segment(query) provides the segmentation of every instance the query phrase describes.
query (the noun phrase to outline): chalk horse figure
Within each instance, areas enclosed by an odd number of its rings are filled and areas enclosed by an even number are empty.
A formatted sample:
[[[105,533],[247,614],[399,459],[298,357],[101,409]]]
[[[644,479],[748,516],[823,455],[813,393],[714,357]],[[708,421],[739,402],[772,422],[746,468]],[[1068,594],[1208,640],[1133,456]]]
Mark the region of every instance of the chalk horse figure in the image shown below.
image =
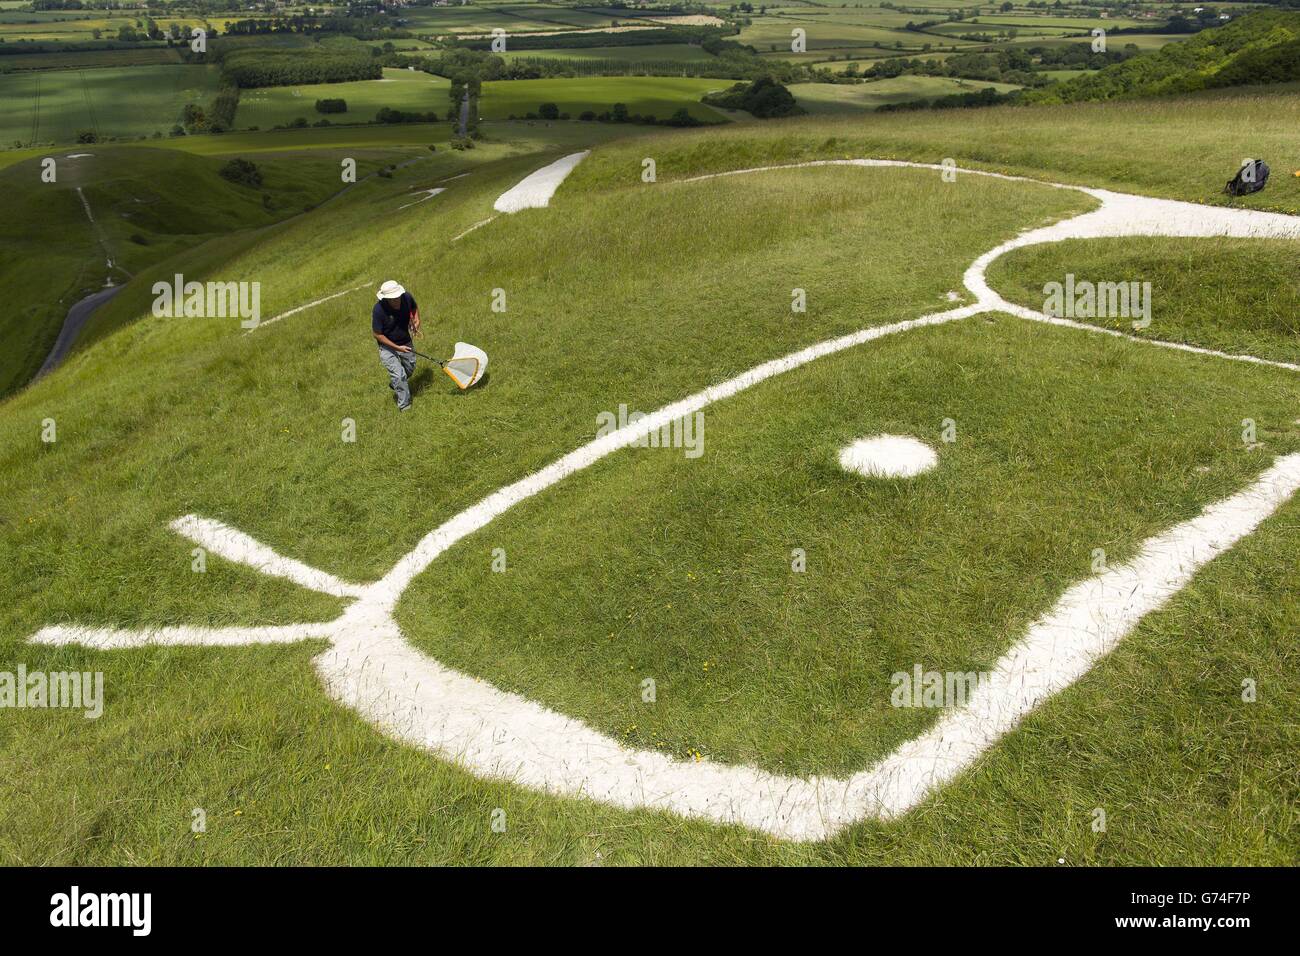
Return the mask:
[[[1084,192],[1100,202],[1092,212],[1026,232],[980,256],[964,274],[964,284],[977,300],[969,305],[832,339],[770,361],[615,429],[496,492],[432,530],[382,578],[370,584],[352,583],[275,552],[236,529],[194,514],[177,518],[170,528],[212,553],[351,603],[335,621],[266,627],[124,629],[60,624],[41,629],[30,640],[47,645],[77,644],[105,650],[156,645],[227,646],[326,640],[330,645],[312,660],[326,692],[391,736],[453,762],[480,777],[628,808],[647,808],[753,828],[790,840],[820,840],[865,817],[885,819],[904,813],[969,765],[1038,705],[1082,676],[1148,613],[1164,605],[1205,564],[1254,530],[1300,488],[1300,453],[1279,458],[1248,487],[1146,542],[1133,560],[1074,585],[1010,647],[966,705],[945,711],[934,725],[875,764],[846,778],[782,776],[748,766],[677,760],[657,752],[632,749],[570,717],[447,667],[411,646],[394,619],[394,609],[411,581],[448,549],[517,504],[597,461],[710,404],[819,358],[887,336],[996,311],[1100,334],[1123,335],[1007,303],[984,280],[989,263],[1012,248],[1073,238],[1120,236],[1212,236],[1300,238],[1300,218],[1120,194],[1104,190],[1026,181]],[[943,166],[864,159],[805,163],[796,166],[909,167],[945,171]],[[1298,366],[1144,339],[1149,344],[1298,371]],[[758,168],[695,178],[669,187],[721,176],[763,173]],[[962,174],[1020,179],[972,170]]]

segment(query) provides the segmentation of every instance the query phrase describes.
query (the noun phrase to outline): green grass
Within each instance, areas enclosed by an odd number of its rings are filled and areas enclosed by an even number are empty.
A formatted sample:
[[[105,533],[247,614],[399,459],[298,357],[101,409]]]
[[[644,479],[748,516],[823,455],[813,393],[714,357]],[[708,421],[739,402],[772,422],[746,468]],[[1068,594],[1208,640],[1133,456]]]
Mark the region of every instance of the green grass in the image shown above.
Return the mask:
[[[349,209],[354,197],[378,193],[384,205],[372,213],[385,218],[406,201],[406,192],[442,184],[449,176],[487,166],[503,192],[510,184],[508,176],[519,178],[543,163],[538,157],[554,157],[600,143],[624,133],[626,128],[611,124],[579,123],[497,123],[472,151],[441,150],[432,155],[425,144],[432,135],[448,136],[445,126],[435,130],[414,125],[356,128],[357,133],[395,130],[426,131],[412,139],[342,140],[343,130],[290,131],[215,137],[190,137],[185,142],[246,140],[247,148],[237,153],[287,169],[299,162],[322,163],[337,171],[341,158],[355,158],[363,172],[378,162],[401,163],[392,179],[363,182],[331,202],[331,216],[324,222],[319,214],[308,216],[318,230],[329,229],[333,242],[346,247],[348,230],[357,228],[351,216],[333,212],[334,208]],[[175,256],[159,266],[156,273],[165,278],[177,272],[223,280],[232,258],[256,247],[264,237],[247,230]],[[150,274],[139,275],[118,297],[96,310],[79,339],[78,349],[88,346],[146,313],[153,299]],[[320,296],[319,289],[339,279],[328,262],[320,271],[304,270],[300,264],[290,269],[300,278],[287,286],[268,286],[262,300],[265,317]],[[491,214],[491,197],[481,197],[447,227],[460,231]],[[461,192],[403,217],[419,219],[422,212],[441,218],[446,208],[458,208]],[[289,148],[277,142],[285,137],[292,141]],[[301,133],[319,134],[316,141]]]
[[[15,70],[53,70],[176,64],[181,63],[181,56],[177,48],[161,47],[145,47],[126,49],[84,50],[61,52],[10,54],[0,59],[0,66]]]
[[[560,143],[509,156],[440,153],[212,257],[200,275],[262,282],[264,315],[366,280],[400,277],[419,297],[431,347],[474,340],[493,356],[487,386],[461,395],[425,373],[412,413],[395,415],[366,329],[368,287],[245,337],[233,320],[125,320],[49,378],[0,403],[0,668],[104,670],[108,702],[98,722],[67,712],[5,711],[0,723],[0,860],[13,863],[585,863],[630,864],[1289,863],[1298,838],[1292,775],[1300,668],[1295,653],[1300,503],[1294,502],[1204,572],[1074,686],[1050,700],[965,774],[897,822],[863,822],[824,844],[799,845],[647,811],[628,812],[480,781],[444,761],[392,742],[324,696],[309,661],[322,644],[237,650],[169,648],[107,653],[28,646],[21,639],[45,623],[284,623],[333,617],[339,603],[213,558],[202,576],[166,522],[191,510],[229,522],[282,552],[348,578],[371,581],[441,520],[593,437],[599,411],[655,407],[811,341],[944,308],[972,257],[1026,228],[1091,208],[1085,195],[971,176],[949,185],[927,171],[827,168],[677,183],[689,175],[813,157],[896,154],[1010,167],[1034,161],[1039,176],[1188,194],[1244,136],[1290,143],[1284,95],[1273,101],[1198,99],[1140,109],[978,111],[766,124],[649,135],[596,148],[546,208],[498,219],[452,246],[449,239],[488,214],[500,191],[566,149]],[[448,663],[562,709],[641,746],[798,771],[855,769],[936,717],[888,707],[889,673],[912,665],[983,668],[1069,583],[1087,576],[1094,547],[1121,561],[1140,540],[1242,486],[1275,455],[1300,448],[1297,376],[994,315],[888,338],[810,364],[706,409],[705,456],[629,448],[550,489],[462,541],[415,582],[398,609],[408,638]],[[913,482],[870,482],[841,473],[833,455],[846,440],[881,430],[917,434],[940,447],[939,470]],[[112,307],[139,316],[170,263],[143,270]],[[1212,267],[1200,283],[1170,288],[1169,306],[1234,286],[1237,272]],[[1159,153],[1142,123],[1177,115],[1185,126],[1177,153]],[[434,201],[398,212],[407,192],[464,172]],[[1263,446],[1247,450],[1238,435],[1242,417],[1255,418]],[[380,481],[411,490],[397,497],[357,493]],[[660,684],[654,708],[638,703],[644,676]],[[56,418],[59,441],[39,443],[37,422]],[[794,286],[808,289],[808,313],[788,311]],[[808,573],[789,573],[793,547],[808,550]],[[642,157],[657,158],[659,182],[640,182]],[[507,289],[509,313],[490,311],[491,288]],[[188,829],[194,806],[208,810],[208,833]],[[492,548],[506,548],[509,571],[491,574]],[[956,443],[937,441],[944,417],[958,422]],[[1242,677],[1257,680],[1258,703],[1241,702]],[[356,421],[358,443],[339,441],[341,419]],[[1106,833],[1089,827],[1096,806],[1107,809]],[[507,811],[505,834],[489,827],[496,807]]]
[[[111,281],[120,286],[138,271],[221,234],[266,225],[314,205],[342,187],[336,162],[319,155],[257,161],[265,179],[260,190],[234,185],[217,175],[221,161],[170,151],[133,147],[96,146],[79,159],[56,156],[57,182],[39,184],[40,161],[33,158],[0,171],[0,189],[11,197],[0,230],[0,294],[10,305],[0,317],[0,338],[7,346],[0,354],[0,396],[24,385],[39,368],[55,342],[70,305]],[[357,157],[361,176],[377,168],[378,160],[370,154]],[[40,262],[41,292],[32,289],[32,262]],[[98,224],[92,228],[77,191],[79,186]]]
[[[73,143],[81,131],[95,131],[101,138],[149,136],[156,132],[166,133],[180,121],[182,108],[189,102],[205,103],[217,89],[218,73],[213,66],[133,66],[125,67],[0,75],[0,144]]]
[[[164,140],[152,145],[203,155],[366,150],[408,150],[419,154],[430,145],[443,146],[451,140],[452,124],[444,122],[435,124],[378,124],[301,129],[248,131],[216,136],[191,136]],[[520,148],[534,150],[558,143],[580,147],[637,131],[612,125],[580,124],[554,124],[544,127],[524,122],[492,122],[483,126],[486,145],[518,143]],[[10,154],[0,153],[0,167]]]
[[[385,107],[411,112],[437,112],[441,117],[451,108],[448,96],[450,80],[422,72],[387,68],[383,79],[289,87],[271,87],[242,91],[235,124],[240,128],[257,127],[264,129],[288,124],[300,117],[312,123],[325,118],[334,123],[372,123],[378,111]],[[322,114],[315,111],[315,101],[324,98],[344,98],[349,110],[342,114]]]
[[[626,104],[630,114],[652,115],[664,120],[683,107],[695,118],[717,123],[727,119],[726,114],[698,102],[706,92],[726,88],[727,80],[672,77],[585,77],[485,82],[480,102],[480,114],[487,119],[499,120],[535,112],[542,103],[555,103],[562,112],[569,112],[574,119],[583,111],[605,112],[618,102]]]
[[[746,123],[673,138],[674,150],[664,153],[661,140],[654,140],[659,178],[688,176],[734,165],[752,166],[809,159],[868,156],[936,163],[949,156],[973,167],[1049,180],[1104,187],[1211,204],[1229,203],[1221,189],[1245,155],[1294,156],[1300,124],[1300,86],[1291,85],[1111,104],[1101,103],[875,115],[865,122],[861,116],[796,118],[775,123]],[[1283,167],[1264,191],[1231,202],[1242,207],[1300,214],[1300,180]],[[594,174],[594,166],[575,170],[580,181]],[[627,147],[644,157],[647,141]]]
[[[1081,319],[1101,326],[1154,339],[1172,340],[1235,354],[1246,354],[1295,364],[1300,362],[1300,261],[1296,243],[1277,240],[1149,239],[1076,240],[1021,249],[998,261],[990,270],[990,281],[1012,301],[1040,310],[1044,305],[1043,286],[1052,281],[1064,284],[1066,273],[1073,273],[1077,281],[1134,281],[1151,283],[1151,325],[1135,331],[1129,318]]]
[[[881,106],[935,98],[940,96],[979,91],[990,86],[1001,92],[1018,89],[1015,85],[982,81],[920,76],[901,76],[859,84],[793,84],[789,87],[802,107],[814,114],[850,114],[875,109]]]

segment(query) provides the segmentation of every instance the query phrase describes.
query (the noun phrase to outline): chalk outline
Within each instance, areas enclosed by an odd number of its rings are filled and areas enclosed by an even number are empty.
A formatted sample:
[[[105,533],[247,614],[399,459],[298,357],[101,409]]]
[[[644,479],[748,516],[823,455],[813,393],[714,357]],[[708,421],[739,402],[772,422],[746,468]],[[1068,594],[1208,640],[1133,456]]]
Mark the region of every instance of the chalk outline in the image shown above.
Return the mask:
[[[1300,488],[1300,452],[1277,459],[1256,481],[1193,518],[1147,540],[1132,561],[1075,584],[997,661],[991,679],[961,708],[946,711],[936,724],[871,767],[846,779],[785,777],[747,766],[675,760],[658,752],[629,750],[580,722],[440,664],[406,642],[392,614],[405,588],[443,552],[515,505],[674,420],[807,362],[886,336],[994,311],[1200,354],[1300,371],[1295,365],[1142,338],[1052,317],[1007,303],[984,282],[986,267],[1005,251],[1036,243],[1109,235],[1300,236],[1300,218],[1147,198],[973,170],[959,172],[1079,190],[1102,201],[1097,210],[1019,236],[978,257],[962,278],[977,303],[824,341],[760,365],[583,445],[539,471],[501,489],[432,530],[382,578],[368,585],[352,584],[282,556],[233,528],[191,514],[173,522],[172,528],[221,556],[355,602],[335,621],[271,627],[121,629],[59,625],[43,628],[30,638],[36,643],[108,649],[166,644],[229,646],[327,639],[332,645],[313,660],[326,691],[392,737],[438,754],[481,778],[506,780],[557,795],[580,796],[629,809],[648,808],[758,829],[789,840],[822,840],[865,818],[889,819],[907,811],[962,771],[1043,701],[1081,677],[1146,615],[1162,606],[1189,582],[1199,568],[1249,534]],[[680,183],[779,169],[840,165],[891,166],[945,170],[939,165],[876,160],[836,160],[717,173]]]

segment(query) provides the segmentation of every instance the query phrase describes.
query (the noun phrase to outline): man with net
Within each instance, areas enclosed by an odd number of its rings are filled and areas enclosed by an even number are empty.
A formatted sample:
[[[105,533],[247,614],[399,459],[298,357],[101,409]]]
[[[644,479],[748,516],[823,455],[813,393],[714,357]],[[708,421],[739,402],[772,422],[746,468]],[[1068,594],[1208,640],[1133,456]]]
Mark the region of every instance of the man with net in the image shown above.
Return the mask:
[[[378,290],[376,303],[372,310],[372,332],[377,342],[380,360],[388,374],[390,385],[399,411],[409,410],[412,401],[410,379],[415,369],[416,357],[411,337],[420,334],[420,322],[417,305],[413,297],[396,281],[388,280]]]

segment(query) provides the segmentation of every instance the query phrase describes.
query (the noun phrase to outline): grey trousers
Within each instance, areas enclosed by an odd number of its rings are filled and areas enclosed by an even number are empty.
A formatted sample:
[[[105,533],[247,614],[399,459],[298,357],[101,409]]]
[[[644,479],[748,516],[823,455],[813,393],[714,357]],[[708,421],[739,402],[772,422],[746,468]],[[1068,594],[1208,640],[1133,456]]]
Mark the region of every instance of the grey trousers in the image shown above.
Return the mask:
[[[405,409],[411,405],[411,395],[408,378],[413,374],[416,362],[416,357],[413,352],[407,353],[399,353],[381,345],[378,348],[380,360],[389,376],[389,382],[399,409]]]

